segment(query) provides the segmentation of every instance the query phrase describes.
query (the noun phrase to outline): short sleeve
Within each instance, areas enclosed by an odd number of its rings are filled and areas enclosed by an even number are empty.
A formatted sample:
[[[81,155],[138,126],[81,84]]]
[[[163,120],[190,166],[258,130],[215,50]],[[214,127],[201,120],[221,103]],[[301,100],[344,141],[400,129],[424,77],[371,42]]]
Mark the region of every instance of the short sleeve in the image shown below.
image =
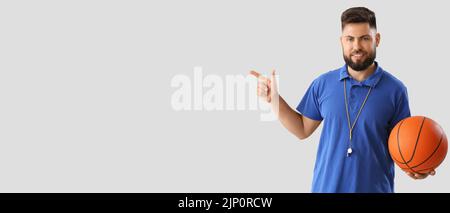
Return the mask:
[[[318,121],[322,121],[323,119],[320,110],[318,99],[319,96],[317,92],[318,90],[317,80],[316,80],[311,83],[305,94],[296,108],[298,112],[299,112],[303,115],[311,119]]]
[[[393,129],[396,124],[402,120],[406,118],[411,116],[409,105],[408,95],[406,87],[404,87],[396,103],[395,108],[395,112],[390,124],[390,129]]]

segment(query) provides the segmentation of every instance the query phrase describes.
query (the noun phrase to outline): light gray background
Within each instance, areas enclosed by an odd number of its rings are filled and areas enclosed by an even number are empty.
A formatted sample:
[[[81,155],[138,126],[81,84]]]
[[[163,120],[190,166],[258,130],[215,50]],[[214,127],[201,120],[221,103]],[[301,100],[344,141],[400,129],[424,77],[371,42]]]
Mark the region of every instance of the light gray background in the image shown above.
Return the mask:
[[[278,70],[281,94],[292,107],[296,106],[313,79],[322,73],[344,65],[339,41],[341,12],[351,6],[367,6],[376,12],[381,41],[377,59],[382,66],[403,81],[408,87],[412,115],[425,115],[436,120],[450,135],[448,88],[448,51],[450,47],[449,13],[446,1],[251,1],[54,1],[1,1],[0,6],[0,192],[309,192],[316,153],[321,127],[307,140],[300,142],[277,122],[260,122],[260,111],[174,111],[170,105],[171,96],[176,89],[169,85],[175,75],[183,74],[192,77],[194,66],[202,66],[204,75],[215,74],[220,76],[246,74],[251,68],[267,73],[274,68]],[[435,176],[421,181],[413,180],[397,169],[395,191],[400,192],[449,192],[450,166],[446,158]]]

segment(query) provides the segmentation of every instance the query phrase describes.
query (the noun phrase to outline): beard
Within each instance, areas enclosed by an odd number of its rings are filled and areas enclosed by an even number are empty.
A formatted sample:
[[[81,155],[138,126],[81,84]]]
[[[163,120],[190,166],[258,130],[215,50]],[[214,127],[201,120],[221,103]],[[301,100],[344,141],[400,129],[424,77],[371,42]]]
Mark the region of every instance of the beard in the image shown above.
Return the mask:
[[[376,49],[373,49],[375,50],[371,53],[369,53],[362,51],[356,51],[351,53],[350,56],[351,57],[348,57],[344,54],[343,53],[344,60],[348,66],[352,68],[354,70],[359,72],[367,69],[374,61],[376,57]],[[366,55],[367,56],[365,60],[359,63],[352,61],[351,56],[352,55],[357,53],[362,53]]]

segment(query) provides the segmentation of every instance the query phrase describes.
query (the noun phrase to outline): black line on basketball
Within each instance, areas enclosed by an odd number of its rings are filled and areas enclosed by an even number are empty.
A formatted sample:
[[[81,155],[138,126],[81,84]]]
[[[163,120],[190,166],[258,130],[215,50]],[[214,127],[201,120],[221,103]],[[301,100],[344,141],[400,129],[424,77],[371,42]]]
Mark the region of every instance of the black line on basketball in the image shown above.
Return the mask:
[[[401,121],[397,130],[397,143],[398,141],[398,137],[400,126],[402,125],[403,121]],[[393,160],[400,164],[404,164],[402,162],[398,160],[392,155],[390,156],[394,159]]]
[[[410,159],[411,160],[409,160],[405,163],[410,163],[412,160],[415,154],[417,146],[421,133],[421,131],[423,127],[426,117],[423,117],[423,119],[421,125],[416,141],[414,148],[413,153]]]
[[[415,169],[410,168],[408,164],[409,163],[406,163],[405,159],[401,151],[400,147],[400,143],[399,136],[402,123],[403,125],[403,120],[400,124],[399,129],[398,127],[397,138],[398,146],[398,150],[402,159],[403,159],[404,164],[412,171],[416,173],[417,172],[413,170]]]
[[[443,138],[443,134],[441,132],[441,137],[438,145],[434,150],[431,155],[422,162],[419,164],[415,166],[414,166],[410,168],[415,168],[423,164],[431,158],[436,152],[440,146]]]

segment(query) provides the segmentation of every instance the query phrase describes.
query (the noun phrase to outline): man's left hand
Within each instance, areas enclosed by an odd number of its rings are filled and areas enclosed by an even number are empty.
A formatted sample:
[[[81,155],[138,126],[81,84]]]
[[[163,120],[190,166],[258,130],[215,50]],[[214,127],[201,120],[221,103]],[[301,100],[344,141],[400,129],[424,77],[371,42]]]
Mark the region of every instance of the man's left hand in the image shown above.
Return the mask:
[[[417,180],[418,179],[424,179],[430,175],[433,176],[437,173],[433,170],[427,173],[420,173],[406,172],[408,176],[410,176],[412,178]]]

